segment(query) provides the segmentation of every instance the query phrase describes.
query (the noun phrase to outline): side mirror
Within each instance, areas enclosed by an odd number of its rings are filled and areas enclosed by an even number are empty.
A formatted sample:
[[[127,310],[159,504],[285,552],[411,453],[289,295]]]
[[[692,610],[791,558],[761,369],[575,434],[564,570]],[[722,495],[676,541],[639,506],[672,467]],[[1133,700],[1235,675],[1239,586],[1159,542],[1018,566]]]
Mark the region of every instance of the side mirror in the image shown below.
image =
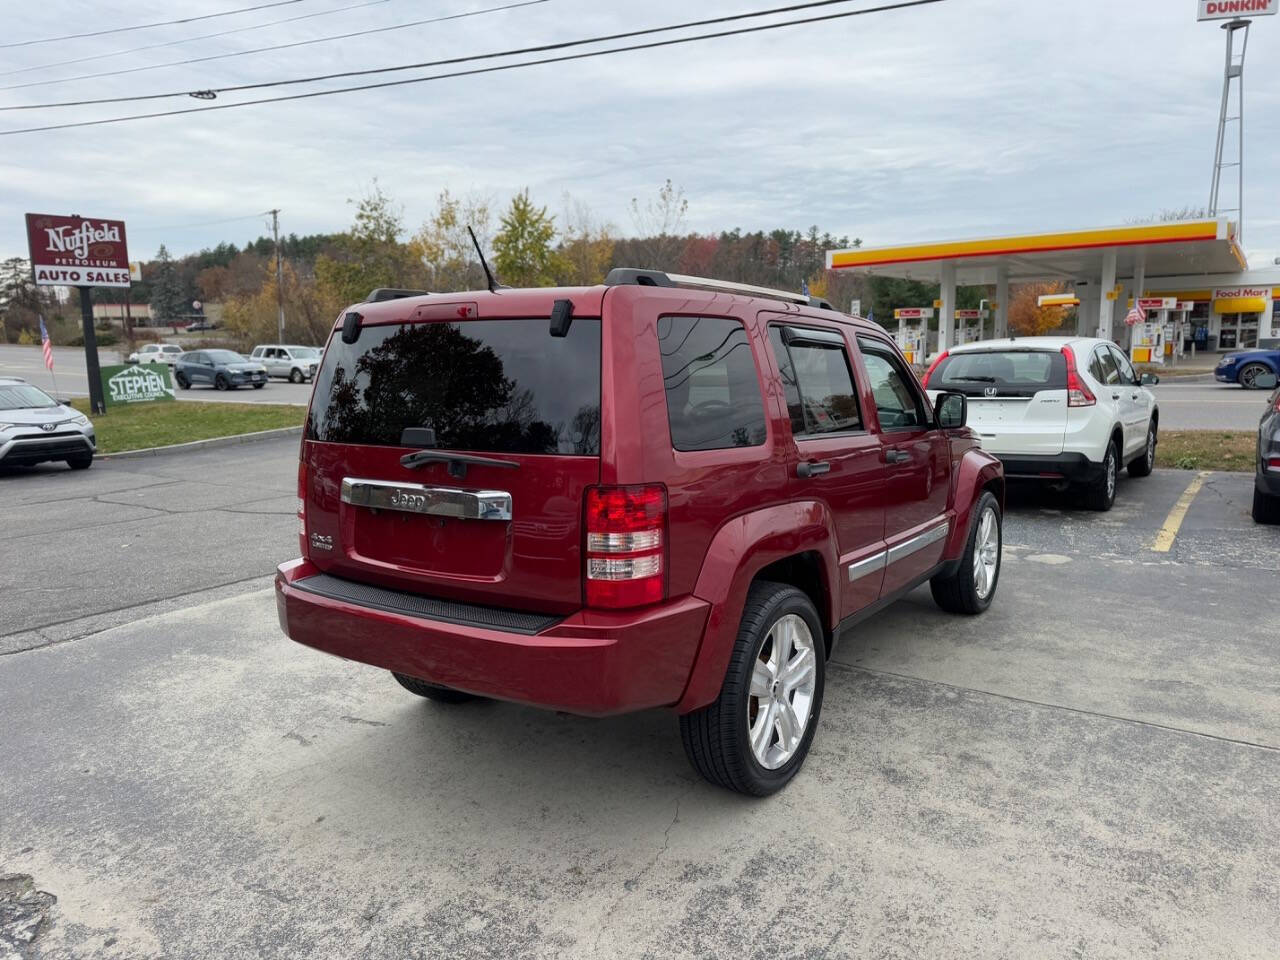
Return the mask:
[[[1274,389],[1277,387],[1278,379],[1276,374],[1267,373],[1256,376],[1254,383],[1256,388],[1263,389]]]
[[[1140,378],[1140,385],[1145,386],[1154,385],[1160,382],[1159,376],[1148,373],[1143,373]]]
[[[939,426],[943,429],[955,429],[964,427],[967,422],[967,398],[964,394],[956,392],[943,392],[938,395],[935,404],[935,413]]]

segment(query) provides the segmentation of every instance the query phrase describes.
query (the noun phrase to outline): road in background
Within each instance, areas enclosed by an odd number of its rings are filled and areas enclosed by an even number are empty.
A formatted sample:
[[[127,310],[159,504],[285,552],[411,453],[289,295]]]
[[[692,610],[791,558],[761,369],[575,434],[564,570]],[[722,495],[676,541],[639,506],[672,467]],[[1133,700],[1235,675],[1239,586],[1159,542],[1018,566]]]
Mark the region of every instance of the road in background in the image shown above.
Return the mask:
[[[503,956],[543,957],[964,956],[1271,957],[1280,938],[1272,852],[1280,847],[1280,663],[1264,610],[1280,571],[1280,530],[1250,524],[1248,474],[1208,474],[1166,554],[1150,548],[1195,474],[1163,470],[1144,480],[1122,480],[1116,508],[1105,515],[1065,508],[1067,501],[1028,487],[1011,496],[1000,595],[984,617],[946,616],[921,589],[848,634],[830,666],[820,728],[806,768],[783,794],[758,802],[704,784],[684,761],[674,716],[658,711],[594,721],[499,702],[443,706],[413,698],[383,671],[319,654],[281,637],[268,572],[296,552],[294,440],[96,465],[86,473],[45,466],[0,477],[7,519],[0,531],[0,564],[6,572],[0,690],[9,724],[0,748],[0,870],[27,874],[58,899],[32,958]]]
[[[1204,377],[1170,379],[1150,388],[1156,397],[1161,415],[1161,429],[1190,430],[1211,429],[1256,431],[1269,393],[1261,390],[1253,391],[1245,390],[1237,385],[1217,383],[1211,375]]]
[[[0,345],[0,376],[18,376],[53,394],[55,376],[58,395],[64,398],[89,395],[83,348],[55,347],[53,376],[45,367],[39,346]],[[221,392],[211,388],[176,389],[177,399],[218,402],[285,404],[306,405],[310,401],[311,383],[293,384],[284,380],[272,380],[262,389],[243,388]],[[109,348],[99,349],[100,364],[105,365],[124,362],[119,352]]]

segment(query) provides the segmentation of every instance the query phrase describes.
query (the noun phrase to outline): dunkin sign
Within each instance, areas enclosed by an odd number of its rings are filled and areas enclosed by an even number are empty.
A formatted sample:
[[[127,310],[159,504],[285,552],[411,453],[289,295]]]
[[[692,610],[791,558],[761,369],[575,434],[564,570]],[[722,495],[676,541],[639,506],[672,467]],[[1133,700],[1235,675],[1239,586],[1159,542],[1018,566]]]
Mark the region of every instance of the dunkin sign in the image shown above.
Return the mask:
[[[1257,16],[1274,15],[1280,7],[1280,0],[1199,0],[1198,21],[1243,18]]]
[[[129,287],[131,282],[124,222],[112,220],[39,214],[26,214],[26,222],[30,257],[36,285]]]

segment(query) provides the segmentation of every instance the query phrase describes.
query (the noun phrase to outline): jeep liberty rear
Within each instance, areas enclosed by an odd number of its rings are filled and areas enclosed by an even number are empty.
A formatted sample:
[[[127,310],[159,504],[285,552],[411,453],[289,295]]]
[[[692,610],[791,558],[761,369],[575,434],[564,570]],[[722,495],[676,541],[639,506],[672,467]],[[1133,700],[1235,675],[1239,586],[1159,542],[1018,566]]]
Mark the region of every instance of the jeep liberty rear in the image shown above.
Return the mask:
[[[600,287],[415,296],[353,305],[336,324],[318,372],[301,448],[298,481],[301,557],[279,568],[276,600],[283,630],[298,643],[390,670],[407,690],[444,703],[488,696],[594,716],[663,706],[677,712],[691,763],[713,782],[754,795],[777,791],[798,772],[817,728],[827,659],[838,636],[866,615],[927,580],[947,609],[977,614],[990,605],[998,578],[1003,480],[998,461],[982,453],[962,420],[945,425],[881,329],[778,292],[708,290],[655,273],[622,270]]]

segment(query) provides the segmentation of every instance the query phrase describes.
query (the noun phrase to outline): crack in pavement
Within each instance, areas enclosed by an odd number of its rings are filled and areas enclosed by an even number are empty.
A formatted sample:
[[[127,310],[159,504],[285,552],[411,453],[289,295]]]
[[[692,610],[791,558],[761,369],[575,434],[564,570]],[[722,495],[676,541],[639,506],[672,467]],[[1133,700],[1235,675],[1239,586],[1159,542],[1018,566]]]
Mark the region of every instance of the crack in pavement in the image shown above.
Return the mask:
[[[926,685],[936,686],[960,692],[966,692],[1101,719],[1159,729],[1170,732],[1213,740],[1266,751],[1280,753],[1280,746],[1265,744],[1152,721],[1118,715],[1023,697],[890,671],[854,665],[831,659],[828,666],[871,675],[890,677]]]

